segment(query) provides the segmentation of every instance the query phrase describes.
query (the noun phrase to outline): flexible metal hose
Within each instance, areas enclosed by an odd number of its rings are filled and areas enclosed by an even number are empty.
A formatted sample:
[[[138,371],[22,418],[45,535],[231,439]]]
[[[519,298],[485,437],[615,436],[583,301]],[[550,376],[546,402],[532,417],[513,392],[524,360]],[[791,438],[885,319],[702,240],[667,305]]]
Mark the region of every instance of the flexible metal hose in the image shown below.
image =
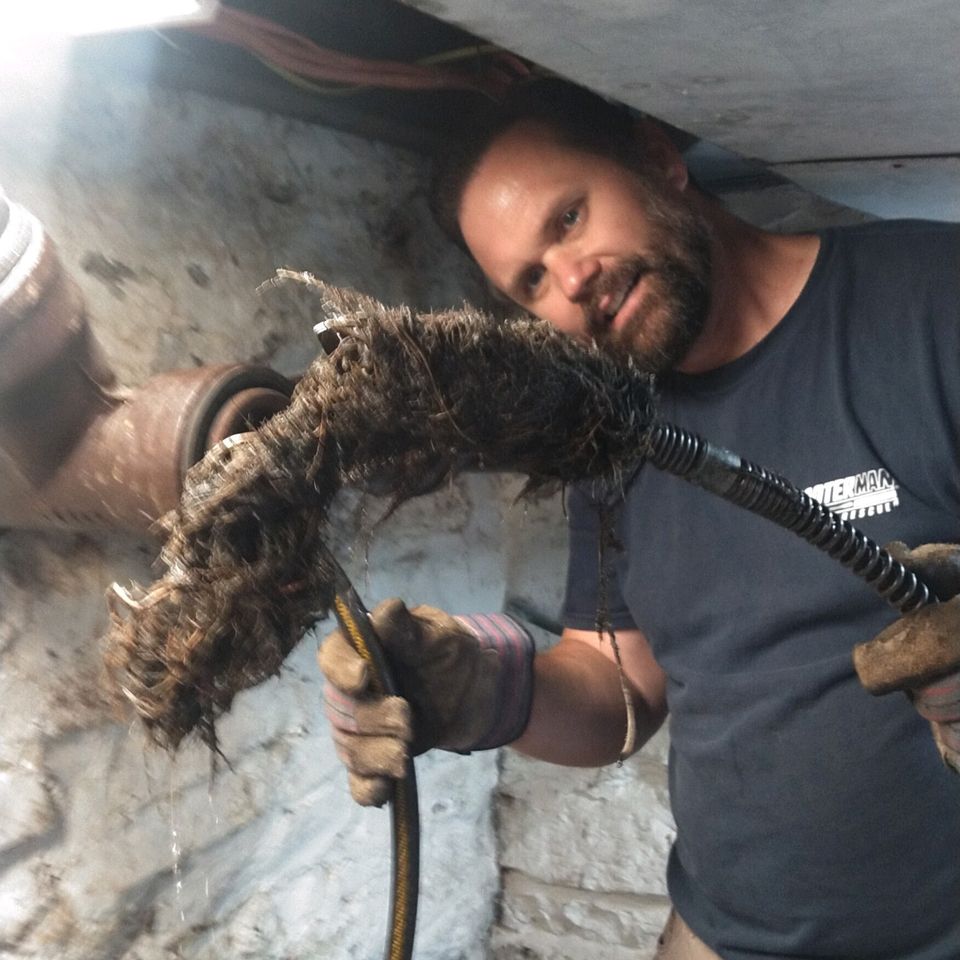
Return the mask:
[[[673,424],[657,423],[650,429],[648,462],[660,469],[680,477],[793,532],[840,562],[874,589],[889,604],[902,613],[907,613],[934,599],[928,586],[884,549],[855,527],[782,477]]]

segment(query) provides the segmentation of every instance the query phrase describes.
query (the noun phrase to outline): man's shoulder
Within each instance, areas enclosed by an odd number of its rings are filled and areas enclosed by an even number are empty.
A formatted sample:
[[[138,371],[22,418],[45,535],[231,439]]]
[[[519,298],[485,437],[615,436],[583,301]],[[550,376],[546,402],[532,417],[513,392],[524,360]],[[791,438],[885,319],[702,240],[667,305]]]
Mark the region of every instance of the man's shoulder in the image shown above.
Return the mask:
[[[921,241],[928,238],[934,242],[938,242],[960,239],[960,223],[920,219],[897,219],[895,220],[878,220],[828,228],[821,232],[822,236],[842,244],[901,242],[913,240]]]
[[[909,288],[914,284],[952,284],[960,282],[960,224],[944,221],[903,219],[878,221],[826,229],[821,234],[821,250],[818,262],[822,268],[819,274],[822,289],[830,290],[839,282],[845,290],[851,281],[874,289],[881,301]]]

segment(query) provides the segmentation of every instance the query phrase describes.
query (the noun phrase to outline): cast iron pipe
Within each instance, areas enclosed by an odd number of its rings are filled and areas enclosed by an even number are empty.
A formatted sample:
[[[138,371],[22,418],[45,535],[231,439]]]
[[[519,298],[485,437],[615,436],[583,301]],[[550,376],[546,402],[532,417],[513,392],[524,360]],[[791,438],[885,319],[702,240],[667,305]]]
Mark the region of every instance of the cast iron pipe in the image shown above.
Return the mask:
[[[208,366],[159,374],[138,390],[121,390],[91,331],[82,294],[59,260],[54,246],[35,215],[0,195],[0,491],[0,527],[146,530],[178,502],[185,473],[213,445],[231,435],[253,428],[287,405],[293,383],[268,367],[246,364]]]

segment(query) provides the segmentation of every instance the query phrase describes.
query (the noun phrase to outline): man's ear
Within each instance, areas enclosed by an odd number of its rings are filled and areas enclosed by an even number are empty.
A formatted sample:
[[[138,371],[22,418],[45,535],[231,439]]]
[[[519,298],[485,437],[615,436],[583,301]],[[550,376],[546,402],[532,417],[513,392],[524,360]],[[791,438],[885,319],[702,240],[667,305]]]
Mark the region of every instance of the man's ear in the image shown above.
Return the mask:
[[[644,145],[644,152],[649,164],[663,176],[670,185],[680,192],[684,191],[690,183],[689,171],[677,147],[663,128],[658,122],[648,117],[637,118],[638,136]]]

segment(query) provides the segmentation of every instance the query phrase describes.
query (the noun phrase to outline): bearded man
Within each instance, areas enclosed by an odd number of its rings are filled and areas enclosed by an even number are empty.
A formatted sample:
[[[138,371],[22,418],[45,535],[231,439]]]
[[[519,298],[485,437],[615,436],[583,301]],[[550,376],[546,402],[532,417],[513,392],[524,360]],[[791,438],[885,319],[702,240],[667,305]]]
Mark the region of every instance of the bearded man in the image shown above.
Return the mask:
[[[911,628],[829,559],[769,523],[651,469],[638,469],[617,506],[617,553],[610,578],[598,567],[600,508],[583,489],[570,494],[570,557],[563,637],[539,654],[521,627],[502,615],[454,618],[438,610],[388,601],[373,616],[406,697],[381,699],[367,691],[365,668],[338,633],[319,652],[335,739],[358,801],[382,804],[408,753],[435,747],[467,751],[506,745],[553,763],[592,766],[617,760],[627,731],[620,672],[632,699],[638,749],[670,715],[670,785],[677,835],[667,869],[674,910],[658,950],[658,958],[948,960],[960,958],[960,781],[942,761],[960,765],[960,696],[957,678],[907,697],[872,698],[858,683],[849,654],[855,643]],[[630,354],[658,377],[660,414],[790,478],[857,523],[875,540],[951,544],[960,541],[960,375],[960,229],[940,223],[880,223],[800,235],[773,235],[739,220],[695,185],[680,154],[660,127],[567,83],[533,84],[468,123],[437,177],[436,213],[502,295],[566,333]],[[920,572],[947,572],[947,595],[960,589],[955,547],[897,554]],[[621,655],[595,628],[601,592]],[[960,624],[954,603],[943,603],[933,623],[946,634]]]

